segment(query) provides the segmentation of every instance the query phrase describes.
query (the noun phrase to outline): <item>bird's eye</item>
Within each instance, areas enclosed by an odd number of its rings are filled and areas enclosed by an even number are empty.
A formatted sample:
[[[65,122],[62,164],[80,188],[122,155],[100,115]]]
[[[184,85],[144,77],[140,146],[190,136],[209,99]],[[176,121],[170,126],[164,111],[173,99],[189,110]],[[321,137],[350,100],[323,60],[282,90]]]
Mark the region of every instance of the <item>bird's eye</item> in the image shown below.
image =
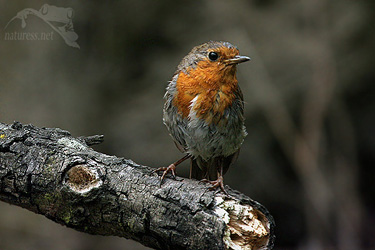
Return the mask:
[[[219,57],[219,56],[217,52],[209,52],[208,56],[211,61],[216,61]]]

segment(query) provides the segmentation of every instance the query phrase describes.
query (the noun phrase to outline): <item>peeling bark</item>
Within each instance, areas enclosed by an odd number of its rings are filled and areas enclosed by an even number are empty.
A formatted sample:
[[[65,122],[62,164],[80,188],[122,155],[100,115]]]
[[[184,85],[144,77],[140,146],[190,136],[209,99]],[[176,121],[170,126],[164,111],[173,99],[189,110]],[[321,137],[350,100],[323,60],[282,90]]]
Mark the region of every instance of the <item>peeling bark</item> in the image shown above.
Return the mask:
[[[0,123],[0,200],[12,204],[23,207],[68,227],[91,234],[112,235],[133,239],[151,248],[160,249],[271,249],[274,241],[274,221],[265,207],[242,194],[227,187],[229,196],[208,190],[207,185],[194,180],[179,178],[175,180],[167,178],[160,188],[158,175],[154,173],[152,168],[139,165],[130,160],[106,155],[95,151],[88,146],[103,141],[103,136],[80,137],[76,138],[72,137],[69,132],[56,128],[38,128],[32,125],[23,125],[16,122],[11,125]]]

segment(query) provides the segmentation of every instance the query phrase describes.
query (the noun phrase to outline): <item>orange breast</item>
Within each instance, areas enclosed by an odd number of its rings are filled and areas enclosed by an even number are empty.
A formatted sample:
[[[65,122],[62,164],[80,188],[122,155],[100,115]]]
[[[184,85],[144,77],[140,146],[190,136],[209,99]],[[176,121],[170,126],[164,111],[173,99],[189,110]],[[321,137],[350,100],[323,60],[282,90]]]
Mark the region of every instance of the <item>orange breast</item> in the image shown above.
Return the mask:
[[[222,64],[205,61],[200,61],[195,69],[190,69],[188,73],[180,72],[177,81],[176,86],[178,93],[174,99],[174,103],[181,115],[185,118],[189,117],[190,109],[193,108],[197,117],[205,120],[209,124],[213,122],[217,123],[223,114],[225,109],[231,105],[236,96],[234,92],[236,91],[238,84],[235,74],[236,70],[235,66],[226,66]],[[192,100],[197,96],[194,107],[191,107]]]

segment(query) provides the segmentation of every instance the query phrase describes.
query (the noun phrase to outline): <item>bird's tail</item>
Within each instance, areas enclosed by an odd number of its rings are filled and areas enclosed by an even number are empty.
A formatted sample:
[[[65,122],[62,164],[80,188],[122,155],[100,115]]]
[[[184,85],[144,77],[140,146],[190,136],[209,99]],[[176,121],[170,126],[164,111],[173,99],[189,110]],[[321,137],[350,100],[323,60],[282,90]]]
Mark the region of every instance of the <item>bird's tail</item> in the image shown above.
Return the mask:
[[[193,178],[199,180],[205,179],[212,180],[216,180],[217,176],[217,172],[216,167],[213,163],[214,163],[213,160],[207,161],[205,161],[199,157],[195,159],[191,158],[190,178]]]
[[[203,179],[212,180],[217,180],[218,176],[218,172],[222,172],[223,176],[226,173],[230,166],[234,163],[238,156],[239,151],[237,151],[237,152],[233,154],[226,157],[222,156],[213,158],[208,161],[206,161],[199,157],[195,158],[191,158],[190,178],[193,178],[199,180]]]

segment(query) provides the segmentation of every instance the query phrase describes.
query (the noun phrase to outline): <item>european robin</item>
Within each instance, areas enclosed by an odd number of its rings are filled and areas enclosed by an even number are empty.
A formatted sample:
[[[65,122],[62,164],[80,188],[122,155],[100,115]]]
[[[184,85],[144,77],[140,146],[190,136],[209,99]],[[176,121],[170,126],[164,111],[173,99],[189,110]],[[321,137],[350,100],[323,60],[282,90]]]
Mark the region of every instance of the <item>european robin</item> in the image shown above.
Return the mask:
[[[185,156],[167,167],[160,168],[154,171],[163,171],[161,182],[169,171],[175,178],[176,166],[187,159],[191,159],[190,177],[212,184],[211,190],[220,187],[225,194],[223,176],[237,158],[240,147],[247,133],[244,124],[244,105],[243,96],[236,77],[236,65],[251,59],[246,56],[240,56],[237,48],[228,42],[221,42],[211,41],[195,47],[184,57],[178,66],[176,71],[166,90],[164,98],[163,121],[170,133],[177,147]]]

